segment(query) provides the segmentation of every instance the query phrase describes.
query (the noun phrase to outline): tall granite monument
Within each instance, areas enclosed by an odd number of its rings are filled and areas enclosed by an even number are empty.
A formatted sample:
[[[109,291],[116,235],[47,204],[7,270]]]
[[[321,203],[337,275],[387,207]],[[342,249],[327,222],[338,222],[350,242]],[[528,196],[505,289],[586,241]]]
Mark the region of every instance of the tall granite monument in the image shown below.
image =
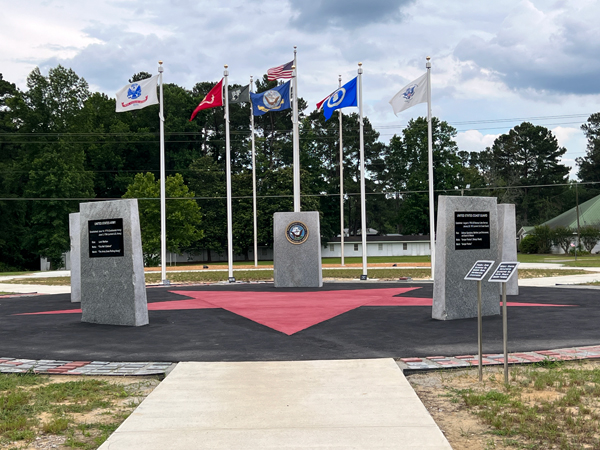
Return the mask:
[[[69,216],[70,251],[71,292],[71,302],[81,302],[81,260],[80,213],[71,213]]]
[[[321,241],[320,236],[319,212],[280,212],[274,214],[274,284],[275,288],[284,287],[322,287]]]
[[[477,317],[477,283],[463,279],[477,260],[498,261],[498,212],[496,198],[486,197],[439,196],[436,241],[436,258],[434,270],[434,292],[432,318],[440,320],[448,320]],[[482,315],[500,315],[500,308],[498,288],[494,283],[482,282]]]
[[[516,226],[516,212],[514,204],[498,204],[498,262],[517,262]],[[519,291],[518,286],[518,274],[514,274],[506,284],[506,291],[507,295],[518,295]],[[499,285],[500,293],[502,289],[501,282]]]
[[[116,325],[139,326],[149,324],[137,199],[122,200],[87,203],[80,204],[81,241],[81,294],[82,322]]]

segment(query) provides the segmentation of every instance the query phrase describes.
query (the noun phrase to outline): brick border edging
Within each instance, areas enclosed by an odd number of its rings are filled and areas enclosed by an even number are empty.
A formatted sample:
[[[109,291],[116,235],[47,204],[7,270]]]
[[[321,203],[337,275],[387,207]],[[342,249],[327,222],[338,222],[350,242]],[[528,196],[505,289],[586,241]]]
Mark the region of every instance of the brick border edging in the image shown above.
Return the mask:
[[[109,376],[146,376],[155,375],[162,376],[168,373],[176,363],[168,362],[117,362],[93,361],[38,360],[22,359],[4,357],[0,357],[0,373],[13,373],[22,374],[26,373],[47,374]]]

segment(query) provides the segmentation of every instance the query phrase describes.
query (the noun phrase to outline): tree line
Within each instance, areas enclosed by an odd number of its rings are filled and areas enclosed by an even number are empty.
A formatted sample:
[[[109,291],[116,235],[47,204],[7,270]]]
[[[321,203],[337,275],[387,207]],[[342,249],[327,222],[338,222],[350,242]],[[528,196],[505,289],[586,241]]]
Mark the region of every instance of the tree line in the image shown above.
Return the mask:
[[[101,92],[91,92],[86,81],[72,70],[60,65],[42,74],[38,67],[29,74],[25,91],[0,77],[0,269],[37,268],[40,255],[48,258],[55,267],[60,264],[62,253],[69,249],[68,214],[77,211],[82,201],[136,197],[140,199],[145,253],[151,262],[157,254],[158,201],[149,199],[158,197],[159,157],[159,135],[158,106],[127,113],[115,113],[115,99]],[[493,145],[478,152],[460,151],[455,141],[457,130],[435,116],[432,120],[435,194],[496,196],[500,202],[516,204],[518,226],[537,225],[576,205],[574,185],[568,178],[569,168],[560,161],[566,151],[548,128],[524,122],[496,139]],[[190,123],[189,115],[215,83],[199,82],[191,90],[174,84],[164,84],[165,149],[167,181],[167,237],[168,250],[192,253],[207,249],[209,256],[226,252],[225,181],[225,128],[223,107],[204,110]],[[422,116],[413,120],[386,145],[368,118],[364,117],[364,137],[368,226],[383,234],[428,234],[429,226],[427,195],[427,122]],[[339,125],[335,118],[325,122],[322,112],[309,110],[302,97],[298,101],[300,124],[301,196],[302,210],[321,211],[321,236],[326,239],[339,234]],[[256,163],[258,204],[258,240],[260,246],[272,246],[272,213],[293,210],[292,135],[292,110],[255,117]],[[247,256],[253,245],[250,104],[232,104],[230,112],[234,253]],[[359,115],[351,112],[343,117],[343,147],[346,227],[351,235],[360,234]],[[594,113],[582,127],[588,141],[586,157],[576,159],[580,182],[600,182],[600,113]],[[595,184],[580,185],[578,199],[582,202],[600,193]],[[268,81],[266,75],[256,82],[256,93],[275,87],[278,81]],[[151,76],[142,72],[132,75],[131,83]]]

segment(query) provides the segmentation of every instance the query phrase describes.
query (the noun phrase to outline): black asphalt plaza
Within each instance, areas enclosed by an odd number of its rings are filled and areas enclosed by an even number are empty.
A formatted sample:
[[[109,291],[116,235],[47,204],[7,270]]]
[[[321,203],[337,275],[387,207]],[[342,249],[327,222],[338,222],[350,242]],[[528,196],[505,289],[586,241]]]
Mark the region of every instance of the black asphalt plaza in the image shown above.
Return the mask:
[[[79,313],[37,314],[22,314],[50,311],[65,311],[80,307],[75,303],[71,303],[69,294],[0,298],[0,357],[38,359],[102,361],[244,361],[343,359],[358,358],[452,356],[477,353],[477,318],[438,322],[431,318],[431,306],[358,306],[289,335],[223,308],[177,309],[149,310],[150,325],[140,327],[126,327],[82,323]],[[520,287],[520,295],[507,298],[522,305],[508,307],[509,353],[595,345],[600,343],[600,289]],[[321,289],[275,289],[272,283],[261,283],[157,287],[146,289],[149,307],[158,302],[175,302],[188,299],[187,292],[201,298],[203,293],[224,292],[227,297],[266,296],[273,292],[289,292],[290,296],[318,299],[331,291],[347,291],[347,295],[361,295],[358,290],[417,288],[394,297],[432,298],[433,285],[429,283],[353,283],[326,283]],[[483,319],[483,353],[502,353],[502,316],[491,316]]]

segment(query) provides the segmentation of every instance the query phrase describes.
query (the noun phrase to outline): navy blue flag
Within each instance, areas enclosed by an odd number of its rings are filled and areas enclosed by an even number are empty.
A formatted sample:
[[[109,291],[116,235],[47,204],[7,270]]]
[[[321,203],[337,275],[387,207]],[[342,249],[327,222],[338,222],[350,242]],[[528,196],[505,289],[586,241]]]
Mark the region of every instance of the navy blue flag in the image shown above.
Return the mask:
[[[258,94],[250,93],[253,111],[254,116],[260,116],[268,112],[275,111],[280,111],[291,108],[290,95],[290,88],[291,82],[289,81],[272,89]]]
[[[334,110],[351,106],[357,106],[357,77],[356,77],[337,90],[323,103],[323,110],[326,121],[330,118]]]

